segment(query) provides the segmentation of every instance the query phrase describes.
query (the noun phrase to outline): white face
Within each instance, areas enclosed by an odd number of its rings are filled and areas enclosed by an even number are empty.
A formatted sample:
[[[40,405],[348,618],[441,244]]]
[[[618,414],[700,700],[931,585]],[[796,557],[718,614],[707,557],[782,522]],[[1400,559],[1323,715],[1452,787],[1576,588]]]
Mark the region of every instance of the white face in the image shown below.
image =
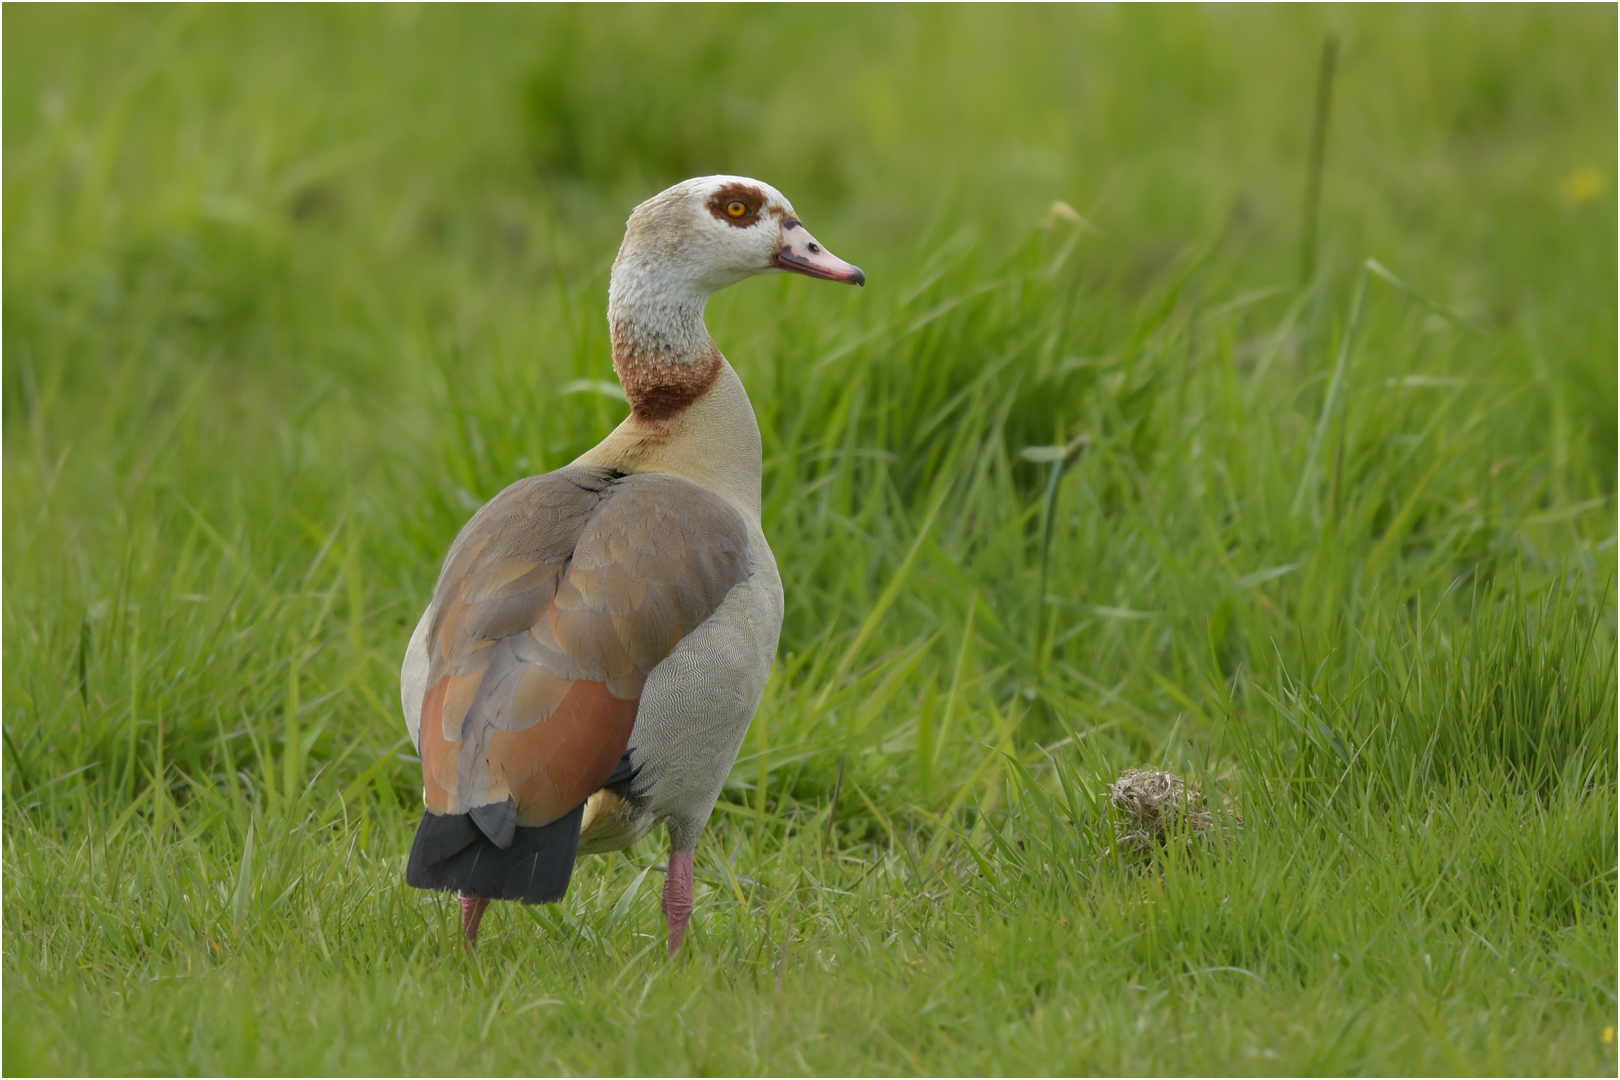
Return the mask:
[[[712,176],[683,181],[638,206],[629,221],[619,264],[631,260],[641,265],[637,268],[711,292],[758,274],[785,270],[836,281],[864,284],[862,271],[830,254],[802,226],[788,199],[770,185],[742,176]]]

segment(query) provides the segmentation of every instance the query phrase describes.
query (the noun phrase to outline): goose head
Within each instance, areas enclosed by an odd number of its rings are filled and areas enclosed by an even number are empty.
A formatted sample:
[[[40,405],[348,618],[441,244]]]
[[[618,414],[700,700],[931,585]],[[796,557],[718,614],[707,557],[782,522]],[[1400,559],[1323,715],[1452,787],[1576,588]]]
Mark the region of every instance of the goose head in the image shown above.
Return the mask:
[[[864,272],[827,251],[806,229],[786,197],[768,183],[746,177],[719,175],[686,180],[637,205],[628,220],[625,238],[614,265],[610,290],[610,309],[629,305],[682,306],[693,300],[700,302],[716,291],[758,274],[791,272],[832,281],[864,285]]]

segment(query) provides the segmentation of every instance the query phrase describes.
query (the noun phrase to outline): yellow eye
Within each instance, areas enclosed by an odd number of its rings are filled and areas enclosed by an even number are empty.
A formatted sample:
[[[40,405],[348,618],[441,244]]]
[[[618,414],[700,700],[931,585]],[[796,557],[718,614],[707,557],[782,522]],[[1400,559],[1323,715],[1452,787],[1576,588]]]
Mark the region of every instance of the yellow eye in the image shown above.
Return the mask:
[[[739,200],[732,200],[726,205],[725,210],[728,215],[733,218],[739,218],[745,215],[748,211],[746,204]]]

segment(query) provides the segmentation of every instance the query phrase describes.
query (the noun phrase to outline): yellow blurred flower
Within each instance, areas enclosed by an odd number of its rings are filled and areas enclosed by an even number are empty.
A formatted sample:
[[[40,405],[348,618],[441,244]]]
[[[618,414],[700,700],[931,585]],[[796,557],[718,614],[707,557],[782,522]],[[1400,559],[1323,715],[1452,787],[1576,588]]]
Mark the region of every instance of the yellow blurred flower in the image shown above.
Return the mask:
[[[1591,201],[1603,192],[1603,177],[1595,167],[1585,166],[1577,169],[1564,178],[1560,185],[1560,194],[1564,202],[1573,206],[1581,205]]]

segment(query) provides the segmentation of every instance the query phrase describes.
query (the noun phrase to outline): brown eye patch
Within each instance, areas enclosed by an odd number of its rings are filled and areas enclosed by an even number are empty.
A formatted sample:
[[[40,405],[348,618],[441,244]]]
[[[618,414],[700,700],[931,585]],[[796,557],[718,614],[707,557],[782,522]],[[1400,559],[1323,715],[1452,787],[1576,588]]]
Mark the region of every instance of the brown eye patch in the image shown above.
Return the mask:
[[[726,185],[713,194],[706,205],[713,216],[727,224],[739,227],[748,227],[756,222],[766,201],[766,196],[760,189],[751,185],[735,182]]]

